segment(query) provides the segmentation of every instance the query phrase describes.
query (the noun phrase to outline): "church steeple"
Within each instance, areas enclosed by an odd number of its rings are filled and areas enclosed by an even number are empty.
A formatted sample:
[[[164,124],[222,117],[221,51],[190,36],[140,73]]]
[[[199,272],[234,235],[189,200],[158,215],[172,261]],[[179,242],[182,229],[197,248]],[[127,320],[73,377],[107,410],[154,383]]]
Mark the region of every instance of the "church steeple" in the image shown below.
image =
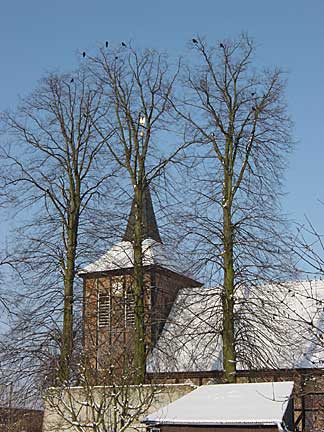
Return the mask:
[[[133,246],[135,218],[135,202],[133,201],[125,233],[122,240],[113,245],[107,252],[94,262],[85,267],[79,274],[84,279],[84,348],[92,368],[97,370],[96,377],[108,379],[104,371],[110,371],[113,363],[115,374],[122,376],[125,372],[125,365],[129,366],[130,371],[134,369],[133,363],[135,348],[135,298],[133,290],[134,270],[134,250]],[[143,228],[142,257],[144,286],[143,297],[145,328],[145,340],[148,348],[153,348],[163,329],[178,293],[183,288],[190,288],[202,286],[199,282],[184,274],[179,266],[180,261],[167,246],[162,243],[155,216],[149,187],[147,185],[143,192],[142,214]]]
[[[143,195],[143,240],[149,238],[150,238],[160,243],[162,243],[157,224],[152,202],[150,191],[148,185],[146,185]],[[132,241],[134,237],[135,206],[135,200],[134,198],[132,205],[125,233],[123,237],[123,241]]]

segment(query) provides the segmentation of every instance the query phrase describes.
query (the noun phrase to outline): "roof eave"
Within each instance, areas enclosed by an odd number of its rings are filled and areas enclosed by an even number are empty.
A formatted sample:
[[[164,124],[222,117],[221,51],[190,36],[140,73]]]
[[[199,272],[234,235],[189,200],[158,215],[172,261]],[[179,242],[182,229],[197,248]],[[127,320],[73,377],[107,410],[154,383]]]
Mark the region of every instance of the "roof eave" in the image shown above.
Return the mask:
[[[133,269],[134,267],[132,266],[130,267],[117,268],[108,270],[90,271],[81,270],[76,274],[83,279],[87,277],[90,278],[94,278],[111,274],[120,274]],[[175,271],[168,268],[169,267],[164,267],[159,264],[153,263],[155,264],[143,265],[143,269],[148,270],[154,269],[157,270],[162,270],[182,277],[195,284],[196,287],[200,287],[204,284],[187,275]]]
[[[281,424],[283,420],[265,420],[251,421],[253,420],[243,421],[238,420],[236,421],[216,421],[208,420],[210,421],[196,420],[148,420],[144,419],[140,422],[149,425],[172,425],[191,426],[195,425],[204,426],[260,426],[277,426]]]

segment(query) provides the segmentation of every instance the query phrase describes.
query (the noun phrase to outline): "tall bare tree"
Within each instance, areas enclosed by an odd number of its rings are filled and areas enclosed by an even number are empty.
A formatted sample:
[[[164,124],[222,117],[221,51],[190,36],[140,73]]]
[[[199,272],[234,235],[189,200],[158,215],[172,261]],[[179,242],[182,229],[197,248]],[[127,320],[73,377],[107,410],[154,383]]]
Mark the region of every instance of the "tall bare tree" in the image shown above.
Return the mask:
[[[235,305],[237,292],[240,288],[256,281],[266,281],[271,273],[274,279],[282,269],[285,247],[281,245],[280,237],[283,232],[278,204],[283,169],[291,146],[290,121],[286,111],[284,95],[285,82],[283,72],[278,69],[256,71],[253,65],[254,45],[247,35],[243,35],[237,40],[225,40],[211,47],[201,38],[193,39],[193,55],[183,77],[185,89],[184,98],[173,106],[187,123],[188,136],[199,145],[194,155],[196,166],[194,176],[197,181],[198,201],[195,194],[194,214],[190,221],[192,232],[194,225],[203,249],[202,254],[216,269],[220,278],[223,319],[222,327],[223,361],[226,381],[231,382],[235,381],[236,362]]]
[[[33,317],[28,316],[28,324],[34,318],[44,331],[49,320],[56,326],[55,320],[63,316],[63,325],[60,346],[59,376],[61,381],[68,380],[70,363],[73,347],[73,306],[76,299],[74,289],[77,257],[80,249],[84,246],[83,223],[91,214],[91,205],[99,205],[95,198],[112,174],[107,155],[100,153],[107,138],[112,134],[110,130],[105,137],[99,136],[92,123],[105,115],[108,107],[102,104],[102,91],[92,88],[89,79],[84,71],[77,71],[71,75],[52,74],[43,79],[31,96],[23,100],[15,113],[6,112],[2,116],[2,123],[5,128],[8,144],[2,148],[3,166],[2,178],[8,195],[15,197],[15,203],[21,212],[19,217],[24,226],[20,234],[20,242],[24,239],[29,243],[27,252],[20,246],[17,257],[27,270],[25,276],[35,284],[33,294],[25,297],[29,302],[34,297],[34,304],[30,304]],[[60,286],[63,291],[63,297],[59,290]]]
[[[143,228],[143,196],[151,181],[158,176],[170,161],[174,159],[180,153],[183,145],[166,144],[166,139],[173,126],[170,101],[174,85],[178,72],[177,66],[172,73],[165,56],[153,50],[137,51],[130,47],[124,47],[119,50],[113,50],[101,49],[97,57],[90,59],[89,67],[106,96],[107,102],[111,108],[106,119],[106,123],[97,123],[96,127],[105,142],[110,153],[127,176],[134,192],[134,234],[133,238],[134,260],[133,290],[135,305],[135,330],[134,358],[138,382],[144,382],[145,364],[147,349],[145,339],[144,304],[144,278],[142,256]],[[162,136],[165,144],[162,152],[161,141],[158,147],[157,142]],[[110,130],[115,130],[116,134],[112,138],[107,137]],[[174,134],[172,142],[179,140]]]

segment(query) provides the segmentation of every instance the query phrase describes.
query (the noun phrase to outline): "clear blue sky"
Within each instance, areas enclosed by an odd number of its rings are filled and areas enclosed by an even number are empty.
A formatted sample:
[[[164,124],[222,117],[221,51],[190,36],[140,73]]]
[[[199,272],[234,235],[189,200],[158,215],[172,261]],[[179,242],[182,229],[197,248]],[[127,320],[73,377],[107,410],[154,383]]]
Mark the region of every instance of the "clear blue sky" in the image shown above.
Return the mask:
[[[261,64],[277,65],[289,71],[288,101],[290,112],[295,123],[294,134],[299,143],[291,159],[286,181],[287,195],[283,202],[284,209],[301,222],[305,212],[324,234],[324,207],[317,203],[318,198],[324,201],[324,144],[323,139],[324,117],[324,0],[230,0],[182,0],[151,0],[123,1],[95,0],[90,1],[80,0],[12,0],[2,2],[0,16],[0,48],[1,58],[0,77],[1,87],[0,110],[15,106],[18,95],[26,94],[34,88],[39,78],[46,72],[54,69],[69,70],[77,64],[77,53],[84,50],[94,52],[97,46],[107,40],[113,44],[131,40],[138,47],[151,47],[169,51],[173,55],[181,53],[194,35],[206,36],[210,42],[227,37],[236,37],[242,31],[247,31],[255,40],[258,46],[257,57]]]

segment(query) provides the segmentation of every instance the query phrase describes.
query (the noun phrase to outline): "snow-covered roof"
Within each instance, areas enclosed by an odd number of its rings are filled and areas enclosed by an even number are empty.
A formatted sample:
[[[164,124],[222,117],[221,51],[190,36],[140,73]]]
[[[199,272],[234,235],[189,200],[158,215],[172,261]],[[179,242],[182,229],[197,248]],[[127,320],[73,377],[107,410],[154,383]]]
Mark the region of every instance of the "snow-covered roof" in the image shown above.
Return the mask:
[[[121,241],[112,246],[110,250],[94,262],[84,267],[78,274],[83,274],[95,272],[101,272],[120,269],[129,269],[133,267],[134,259],[133,244],[129,241]],[[157,265],[180,274],[185,274],[178,258],[174,256],[171,249],[159,242],[150,238],[146,238],[142,243],[143,257],[143,266]]]
[[[172,308],[167,321],[159,338],[152,352],[149,356],[147,363],[148,372],[157,371],[161,372],[182,371],[216,370],[221,369],[221,362],[220,358],[221,342],[220,336],[221,326],[220,292],[219,288],[208,288],[202,287],[200,288],[181,289]]]
[[[237,369],[256,369],[267,368],[271,369],[324,367],[324,281],[320,280],[254,286],[244,292],[237,293],[237,304],[235,314],[235,326],[237,349]],[[202,288],[180,290],[161,335],[148,360],[147,367],[149,372],[165,372],[222,370],[222,348],[221,327],[222,323],[221,288]]]
[[[143,422],[147,423],[170,424],[176,424],[223,425],[281,425],[293,390],[294,382],[274,382],[260,383],[204,385],[146,417]]]

